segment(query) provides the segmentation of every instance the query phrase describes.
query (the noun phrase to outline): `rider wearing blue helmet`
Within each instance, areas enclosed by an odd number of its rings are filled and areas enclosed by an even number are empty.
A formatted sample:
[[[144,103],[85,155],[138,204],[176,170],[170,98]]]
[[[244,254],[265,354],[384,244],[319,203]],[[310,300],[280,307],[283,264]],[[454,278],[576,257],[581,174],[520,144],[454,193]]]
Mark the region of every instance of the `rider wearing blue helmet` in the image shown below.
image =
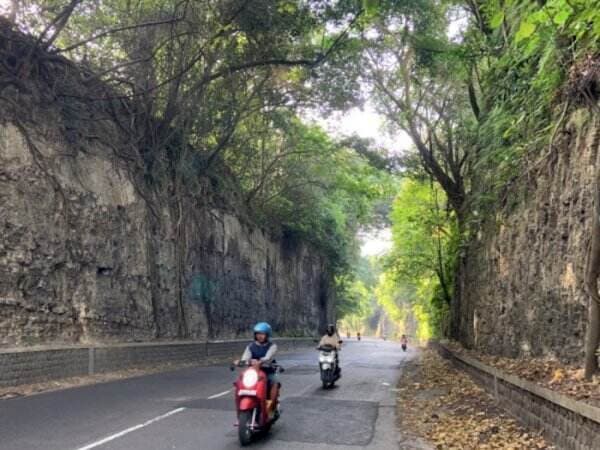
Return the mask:
[[[254,337],[254,341],[247,346],[241,358],[242,361],[248,362],[255,366],[259,366],[263,364],[268,364],[274,361],[274,357],[277,351],[277,345],[270,340],[272,333],[272,328],[267,322],[259,322],[253,327]],[[273,399],[277,398],[278,392],[280,385],[276,375],[276,371],[268,367],[262,369],[267,373],[269,388],[269,398]]]

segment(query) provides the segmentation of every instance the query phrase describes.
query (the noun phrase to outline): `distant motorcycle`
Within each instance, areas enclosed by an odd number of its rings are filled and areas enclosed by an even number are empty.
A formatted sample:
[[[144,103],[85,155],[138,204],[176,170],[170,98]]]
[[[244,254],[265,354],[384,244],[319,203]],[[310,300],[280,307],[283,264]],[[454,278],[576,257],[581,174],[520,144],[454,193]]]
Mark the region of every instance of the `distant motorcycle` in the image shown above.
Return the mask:
[[[339,366],[338,351],[336,348],[330,345],[326,345],[316,348],[319,352],[319,361],[320,375],[323,387],[325,389],[333,387],[334,383],[341,377],[341,370]]]
[[[263,364],[260,368],[253,367],[247,362],[242,361],[237,364],[237,367],[247,368],[242,371],[234,384],[235,388],[235,397],[236,409],[238,417],[238,435],[241,446],[248,446],[256,436],[268,432],[271,427],[280,417],[279,402],[279,398],[271,399],[276,404],[270,413],[267,404],[268,388],[267,375],[264,369],[268,369],[283,373],[283,368],[274,362],[268,365]],[[231,366],[231,370],[234,371],[236,366]]]

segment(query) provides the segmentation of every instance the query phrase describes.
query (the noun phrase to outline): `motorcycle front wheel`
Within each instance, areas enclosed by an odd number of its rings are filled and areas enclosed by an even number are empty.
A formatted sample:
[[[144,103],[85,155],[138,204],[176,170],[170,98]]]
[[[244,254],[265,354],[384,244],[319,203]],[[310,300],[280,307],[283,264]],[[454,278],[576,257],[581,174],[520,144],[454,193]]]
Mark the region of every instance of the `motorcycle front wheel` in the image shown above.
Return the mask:
[[[321,376],[323,389],[327,389],[333,385],[333,381],[332,383],[333,377],[332,371],[331,369],[327,369],[323,371],[322,370]]]
[[[246,446],[252,443],[252,431],[250,427],[252,420],[252,411],[240,411],[239,418],[238,435],[241,446]]]

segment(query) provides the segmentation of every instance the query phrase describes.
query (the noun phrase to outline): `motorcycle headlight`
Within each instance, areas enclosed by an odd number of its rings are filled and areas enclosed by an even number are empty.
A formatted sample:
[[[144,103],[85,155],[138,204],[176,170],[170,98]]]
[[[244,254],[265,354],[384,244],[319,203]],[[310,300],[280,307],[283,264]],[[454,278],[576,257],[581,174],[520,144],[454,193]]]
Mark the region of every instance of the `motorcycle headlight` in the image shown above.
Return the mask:
[[[320,356],[320,361],[323,362],[327,362],[332,363],[334,360],[334,355],[331,353],[327,353],[323,352]]]
[[[256,370],[254,370],[250,369],[245,372],[243,376],[242,381],[243,385],[247,388],[251,388],[255,386],[257,384],[258,380],[258,374]]]

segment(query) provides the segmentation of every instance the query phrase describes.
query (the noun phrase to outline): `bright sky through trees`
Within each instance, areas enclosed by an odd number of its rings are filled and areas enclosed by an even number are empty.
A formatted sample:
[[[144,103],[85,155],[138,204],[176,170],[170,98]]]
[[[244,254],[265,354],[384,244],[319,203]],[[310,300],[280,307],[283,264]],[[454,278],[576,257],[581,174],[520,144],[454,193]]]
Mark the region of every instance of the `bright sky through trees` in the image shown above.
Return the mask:
[[[397,133],[389,134],[386,128],[385,118],[376,111],[371,105],[367,104],[362,110],[357,107],[343,113],[339,113],[327,118],[318,119],[319,124],[328,130],[332,135],[339,136],[346,136],[355,134],[361,137],[374,139],[380,146],[388,148],[395,154],[401,153],[412,146],[412,142],[408,136],[404,133]]]
[[[336,114],[332,117],[315,119],[317,123],[325,128],[330,133],[335,136],[346,136],[355,134],[361,137],[373,139],[378,145],[390,149],[393,154],[401,154],[413,146],[412,141],[406,133],[402,132],[389,133],[386,128],[385,118],[376,111],[372,105],[368,104],[362,109],[354,108],[343,113]],[[380,230],[364,231],[359,234],[362,256],[382,256],[390,250],[392,245],[391,236],[391,229],[386,228]]]
[[[392,245],[391,234],[391,228],[383,228],[385,229],[361,233],[360,232],[359,238],[361,242],[361,252],[362,256],[381,256],[389,251]]]
[[[0,14],[6,14],[8,11],[10,7],[10,0],[0,0]]]

